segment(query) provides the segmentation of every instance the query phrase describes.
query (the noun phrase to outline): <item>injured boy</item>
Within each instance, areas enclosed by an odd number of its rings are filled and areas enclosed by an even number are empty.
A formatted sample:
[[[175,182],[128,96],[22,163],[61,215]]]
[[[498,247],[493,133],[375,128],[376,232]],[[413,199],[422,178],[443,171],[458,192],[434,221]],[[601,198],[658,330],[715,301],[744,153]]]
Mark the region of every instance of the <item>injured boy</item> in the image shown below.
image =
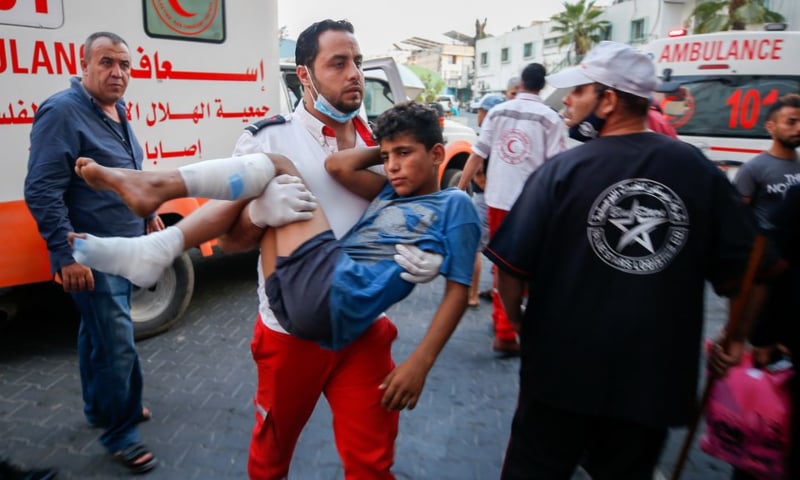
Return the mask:
[[[284,330],[297,336],[338,351],[360,335],[385,309],[406,297],[415,285],[402,279],[403,269],[395,260],[395,244],[410,245],[443,255],[440,272],[447,280],[444,295],[430,326],[440,325],[447,340],[465,311],[474,260],[480,235],[479,220],[469,196],[457,189],[438,190],[437,170],[444,157],[443,137],[436,113],[427,106],[405,102],[383,113],[377,120],[373,132],[380,147],[342,150],[328,157],[325,170],[348,189],[372,202],[361,218],[341,240],[335,239],[321,208],[307,214],[310,219],[268,229],[261,239],[262,264],[270,306]],[[136,214],[147,216],[166,200],[188,196],[232,200],[257,197],[277,174],[300,175],[289,159],[277,154],[255,154],[200,162],[171,171],[140,171],[103,167],[86,158],[78,159],[75,172],[94,188],[116,191]],[[99,237],[76,233],[70,235],[77,262],[108,273],[124,276],[139,286],[150,286],[184,249],[224,233],[193,224],[192,229],[182,229],[180,223],[163,231],[135,238]],[[386,177],[369,169],[382,163]]]

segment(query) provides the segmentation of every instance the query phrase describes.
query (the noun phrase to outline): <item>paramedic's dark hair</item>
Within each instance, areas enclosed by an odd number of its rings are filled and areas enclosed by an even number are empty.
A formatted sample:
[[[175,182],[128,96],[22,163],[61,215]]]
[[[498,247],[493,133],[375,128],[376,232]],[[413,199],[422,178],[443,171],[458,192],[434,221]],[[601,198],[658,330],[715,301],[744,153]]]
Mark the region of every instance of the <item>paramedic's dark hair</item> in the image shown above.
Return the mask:
[[[774,120],[774,115],[784,107],[800,108],[800,94],[793,93],[789,93],[778,98],[776,102],[772,104],[768,110],[767,115],[767,120]]]
[[[521,75],[521,82],[525,89],[526,90],[534,92],[538,92],[544,87],[545,83],[546,70],[544,66],[538,63],[531,63],[524,68]]]
[[[390,140],[402,134],[409,134],[417,141],[423,144],[428,151],[435,145],[444,143],[442,128],[439,122],[438,113],[432,108],[422,104],[413,102],[405,102],[396,105],[383,113],[376,119],[373,129],[375,140],[379,143],[384,139]]]
[[[128,44],[122,37],[114,33],[105,31],[100,31],[90,34],[84,43],[84,58],[87,62],[90,58],[91,47],[94,42],[100,38],[107,38],[111,41],[113,45],[124,44],[127,48]]]
[[[295,61],[296,65],[300,65],[311,66],[313,63],[319,51],[319,38],[322,33],[330,30],[354,33],[354,27],[348,20],[336,20],[327,19],[312,24],[303,31],[298,37],[295,50]]]

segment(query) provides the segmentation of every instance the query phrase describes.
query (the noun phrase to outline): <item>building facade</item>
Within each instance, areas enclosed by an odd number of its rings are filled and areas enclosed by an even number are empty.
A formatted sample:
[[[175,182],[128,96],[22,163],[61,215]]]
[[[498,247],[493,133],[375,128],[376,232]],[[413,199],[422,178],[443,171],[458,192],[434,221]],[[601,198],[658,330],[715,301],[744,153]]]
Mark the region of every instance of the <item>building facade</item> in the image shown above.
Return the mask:
[[[416,37],[404,40],[402,43],[411,47],[403,51],[403,61],[393,55],[396,61],[425,68],[439,74],[445,83],[444,89],[441,93],[452,95],[461,100],[469,100],[473,82],[474,49],[471,38],[451,31],[446,40],[438,41]]]
[[[508,33],[478,40],[475,47],[475,62],[472,86],[473,95],[504,91],[509,78],[519,75],[528,63],[537,62],[543,64],[549,72],[554,72],[572,63],[566,47],[558,47],[560,35],[552,31],[553,21],[540,21]],[[699,1],[693,0],[614,0],[613,4],[605,7],[600,18],[609,22],[611,26],[605,39],[621,42],[640,47],[655,39],[667,36],[671,30],[685,28],[691,33],[691,13]],[[768,9],[781,13],[786,18],[787,30],[800,30],[800,3],[796,0],[769,0]]]

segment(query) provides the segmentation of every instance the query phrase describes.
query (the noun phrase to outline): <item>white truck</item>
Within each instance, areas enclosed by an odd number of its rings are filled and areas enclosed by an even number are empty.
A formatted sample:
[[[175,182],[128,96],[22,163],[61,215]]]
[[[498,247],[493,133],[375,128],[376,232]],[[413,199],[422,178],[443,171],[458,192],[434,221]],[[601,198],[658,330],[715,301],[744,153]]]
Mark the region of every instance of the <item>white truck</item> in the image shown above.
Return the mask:
[[[658,74],[669,91],[659,95],[658,100],[669,121],[676,129],[681,139],[697,146],[732,177],[737,167],[769,147],[770,139],[764,127],[767,109],[781,95],[800,92],[800,31],[728,31],[716,33],[670,37],[657,40],[647,45],[644,50],[652,57]]]
[[[201,160],[228,156],[244,127],[262,117],[290,111],[303,94],[293,65],[280,64],[278,54],[277,0],[148,0],[144,1],[74,0],[0,0],[0,139],[4,174],[0,178],[0,231],[5,233],[4,248],[0,250],[0,321],[13,315],[27,287],[52,282],[47,249],[23,200],[31,124],[38,105],[50,95],[68,87],[69,77],[81,75],[80,62],[83,41],[93,31],[110,30],[126,39],[132,55],[131,81],[125,98],[128,117],[145,152],[144,169],[166,169]],[[164,331],[176,322],[188,305],[194,289],[194,269],[190,256],[182,255],[152,288],[133,290],[132,311],[137,339]],[[365,64],[367,81],[363,114],[372,119],[398,101],[407,99],[404,80],[392,58],[373,60]],[[440,172],[444,181],[451,181],[465,161],[476,133],[451,121],[444,133],[451,138],[447,145],[448,157]],[[167,202],[158,210],[167,225],[173,224],[199,207],[205,199],[188,198]],[[213,241],[199,246],[202,255],[214,255]],[[56,294],[59,289],[49,288],[45,294]],[[37,290],[35,302],[42,302]]]

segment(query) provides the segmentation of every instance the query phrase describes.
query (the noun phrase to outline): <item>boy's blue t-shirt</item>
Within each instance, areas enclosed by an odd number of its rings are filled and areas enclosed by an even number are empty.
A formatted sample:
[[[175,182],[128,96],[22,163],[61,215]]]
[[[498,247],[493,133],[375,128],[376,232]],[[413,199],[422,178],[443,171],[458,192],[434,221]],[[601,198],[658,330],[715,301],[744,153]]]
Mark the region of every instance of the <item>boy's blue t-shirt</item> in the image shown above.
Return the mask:
[[[402,299],[412,291],[414,285],[400,278],[403,269],[393,260],[396,244],[413,244],[424,250],[439,253],[444,257],[440,273],[449,280],[470,286],[475,256],[480,236],[480,223],[473,204],[466,192],[452,188],[425,195],[402,197],[397,195],[389,182],[372,202],[358,222],[341,240],[343,251],[334,272],[330,295],[330,307],[333,331],[334,350],[350,342],[376,318],[389,306]]]

